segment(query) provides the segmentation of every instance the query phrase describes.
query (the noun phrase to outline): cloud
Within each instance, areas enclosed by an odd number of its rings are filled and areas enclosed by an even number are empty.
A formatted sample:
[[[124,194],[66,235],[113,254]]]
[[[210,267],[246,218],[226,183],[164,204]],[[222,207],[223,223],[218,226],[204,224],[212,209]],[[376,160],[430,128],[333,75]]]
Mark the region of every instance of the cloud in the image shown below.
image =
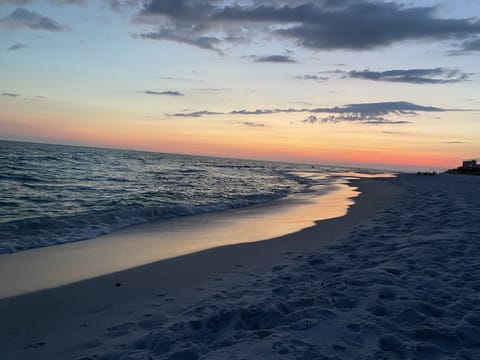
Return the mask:
[[[13,44],[7,49],[12,51],[19,50],[29,47],[25,44],[21,43],[17,43]]]
[[[358,114],[352,113],[353,114],[330,115],[319,119],[316,115],[311,115],[302,121],[302,123],[313,124],[318,122],[325,123],[355,122],[359,122],[363,124],[375,125],[394,124],[404,124],[411,123],[410,121],[400,120],[389,120],[383,117],[380,117],[362,114]]]
[[[280,55],[260,56],[253,55],[249,57],[255,60],[254,61],[254,62],[261,63],[296,63],[297,61],[291,57],[287,55]]]
[[[253,122],[249,121],[245,121],[240,124],[242,124],[246,126],[253,127],[265,127],[265,124],[261,123]]]
[[[330,79],[330,77],[329,76],[313,75],[299,75],[301,76],[297,76],[294,78],[301,80],[308,80],[321,81],[325,81]]]
[[[19,94],[13,93],[5,92],[1,94],[3,96],[10,97],[14,98],[20,96]]]
[[[412,121],[400,120],[393,121],[395,120],[390,120],[382,118],[377,118],[379,119],[368,119],[359,121],[363,124],[372,125],[379,125],[390,124],[394,125],[399,124],[408,124]]]
[[[419,112],[443,112],[448,110],[435,107],[418,105],[413,103],[401,101],[389,102],[365,103],[349,104],[339,107],[310,109],[310,113],[331,113],[327,116],[319,119],[315,116],[305,119],[303,123],[313,123],[317,122],[328,123],[351,122],[359,122],[365,124],[379,125],[386,124],[405,124],[411,122],[404,120],[391,120],[384,117],[391,115],[402,115],[415,116]]]
[[[167,80],[185,80],[190,81],[191,79],[180,78],[174,77],[164,76],[160,76],[159,78]]]
[[[230,114],[235,115],[263,115],[276,113],[281,111],[279,110],[272,110],[268,109],[264,110],[263,109],[251,110],[241,109],[243,110],[235,110],[230,112]]]
[[[69,29],[68,27],[59,23],[52,19],[35,12],[22,8],[17,8],[9,16],[0,19],[0,23],[10,27],[27,27],[36,30],[42,30],[55,32],[68,31]]]
[[[306,110],[302,109],[297,109],[290,108],[286,109],[264,109],[248,110],[244,109],[240,110],[235,110],[228,113],[228,114],[233,115],[263,115],[279,113],[287,113],[302,112]]]
[[[181,22],[196,22],[208,19],[216,9],[215,4],[220,2],[213,0],[153,0],[145,2],[141,14],[144,15],[162,15]]]
[[[50,0],[52,3],[60,5],[85,5],[87,4],[87,0]]]
[[[462,44],[462,50],[467,51],[480,51],[480,38],[477,38],[472,40],[466,41]]]
[[[148,90],[143,92],[148,95],[172,96],[184,96],[184,94],[177,91],[161,91],[163,92],[153,91]]]
[[[377,125],[388,124],[405,124],[411,122],[406,120],[392,120],[385,117],[393,115],[397,116],[401,115],[414,117],[420,112],[432,112],[463,111],[459,110],[444,109],[436,107],[418,105],[413,103],[402,101],[396,102],[387,102],[365,103],[349,104],[341,106],[320,108],[305,108],[297,109],[293,108],[279,109],[236,110],[228,112],[220,112],[204,111],[185,113],[170,114],[170,116],[179,117],[199,117],[213,115],[240,115],[251,116],[266,115],[282,113],[310,113],[310,115],[300,122],[310,124],[321,123],[356,122],[366,124],[373,124]],[[320,117],[316,114],[327,114],[326,116]]]
[[[252,1],[188,0],[152,0],[144,2],[137,18],[137,22],[157,26],[152,32],[142,34],[138,37],[160,40],[168,40],[198,46],[198,38],[216,39],[201,48],[218,51],[221,45],[240,41],[244,42],[253,38],[275,36],[296,42],[299,46],[315,49],[328,49],[369,50],[407,41],[421,41],[470,40],[480,34],[480,21],[476,18],[462,19],[437,17],[437,6],[423,6],[407,5],[391,1],[365,0],[318,0],[290,1],[274,0]]]
[[[193,30],[178,31],[174,28],[164,28],[155,32],[143,33],[138,36],[143,39],[154,40],[165,40],[183,43],[196,47],[207,50],[212,50],[221,53],[221,51],[216,46],[222,41],[218,38],[213,36],[196,36]]]
[[[387,102],[365,103],[350,104],[339,107],[327,108],[320,108],[312,109],[311,112],[327,112],[343,114],[348,113],[355,113],[373,115],[385,115],[390,113],[403,114],[413,114],[418,111],[427,112],[442,112],[447,110],[435,107],[418,105],[410,102],[402,101],[398,101],[394,102]]]
[[[235,110],[228,112],[218,112],[204,111],[189,113],[183,113],[173,114],[170,116],[191,116],[193,113],[196,117],[206,115],[265,115],[281,113],[291,113],[306,112],[314,114],[319,113],[348,114],[359,114],[365,116],[381,116],[389,114],[415,115],[418,112],[434,112],[457,111],[464,111],[459,109],[452,110],[429,106],[424,106],[404,101],[398,101],[394,102],[386,102],[364,103],[349,104],[341,106],[318,108],[303,108],[299,109],[293,108],[285,108],[246,110],[247,109]]]
[[[221,112],[203,111],[199,111],[195,112],[185,113],[180,113],[168,114],[168,116],[177,117],[189,117],[196,118],[204,116],[215,115],[221,115],[225,114]]]
[[[197,91],[204,92],[223,92],[231,90],[232,89],[228,88],[224,87],[226,88],[198,88],[194,89]]]
[[[129,10],[134,9],[139,7],[139,1],[137,0],[103,0],[112,11],[119,12],[121,13]]]
[[[115,11],[122,11],[130,8],[134,8],[139,6],[139,0],[101,0],[109,6],[109,8]],[[49,0],[51,4],[60,5],[87,5],[89,1],[87,0]],[[22,6],[28,4],[34,3],[34,0],[0,0],[0,6],[9,4],[13,5]]]
[[[318,122],[319,120],[317,116],[313,115],[310,115],[302,121],[304,123],[313,124]]]
[[[426,68],[420,69],[398,69],[382,71],[360,70],[345,71],[341,70],[326,71],[311,75],[305,75],[297,76],[296,79],[305,80],[326,81],[333,77],[341,79],[360,79],[376,81],[392,82],[416,84],[444,84],[461,82],[470,80],[470,74],[463,72],[457,69],[445,68]]]
[[[476,52],[480,51],[480,37],[476,37],[468,40],[464,41],[459,45],[457,49],[450,50],[446,52],[447,55],[452,56],[456,56],[469,55],[473,53],[471,52]]]
[[[407,7],[398,3],[362,0],[354,1],[336,1],[308,2],[295,6],[284,6],[280,7],[268,6],[249,7],[243,6],[226,7],[220,12],[216,14],[214,18],[235,21],[271,22],[276,24],[291,25],[274,31],[279,35],[294,39],[302,46],[319,49],[342,49],[365,50],[390,45],[397,42],[409,40],[442,40],[463,37],[467,37],[480,32],[480,22],[467,19],[443,19],[435,17],[436,7]]]
[[[0,0],[0,6],[10,4],[19,6],[27,4],[32,2],[34,0]]]
[[[354,78],[378,81],[397,82],[417,84],[444,84],[461,82],[469,80],[469,74],[462,72],[458,69],[436,68],[431,68],[429,69],[418,69],[396,70],[381,71],[381,72],[368,70],[358,71],[350,71],[345,74],[350,78]]]

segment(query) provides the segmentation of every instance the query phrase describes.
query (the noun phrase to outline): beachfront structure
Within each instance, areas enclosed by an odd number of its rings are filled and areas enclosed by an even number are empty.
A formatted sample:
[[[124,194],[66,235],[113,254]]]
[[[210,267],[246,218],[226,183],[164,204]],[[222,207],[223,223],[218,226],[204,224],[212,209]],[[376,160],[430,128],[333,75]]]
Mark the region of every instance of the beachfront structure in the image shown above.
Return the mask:
[[[471,160],[465,160],[462,162],[462,166],[460,166],[455,169],[451,169],[446,171],[446,173],[455,174],[477,175],[480,175],[480,165],[475,158]]]
[[[480,169],[480,165],[479,163],[478,165],[476,160],[464,160],[461,169],[466,170]]]

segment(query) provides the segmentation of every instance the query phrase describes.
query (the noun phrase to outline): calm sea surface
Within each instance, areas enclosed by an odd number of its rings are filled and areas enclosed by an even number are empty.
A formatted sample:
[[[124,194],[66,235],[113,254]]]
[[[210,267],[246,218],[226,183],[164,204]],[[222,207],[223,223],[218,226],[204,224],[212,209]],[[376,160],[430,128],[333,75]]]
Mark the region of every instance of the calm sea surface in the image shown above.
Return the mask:
[[[326,191],[333,180],[328,174],[352,170],[344,168],[278,163],[156,153],[18,142],[0,141],[0,254],[94,238],[115,230],[138,224],[181,216],[224,210],[263,203],[293,194]]]

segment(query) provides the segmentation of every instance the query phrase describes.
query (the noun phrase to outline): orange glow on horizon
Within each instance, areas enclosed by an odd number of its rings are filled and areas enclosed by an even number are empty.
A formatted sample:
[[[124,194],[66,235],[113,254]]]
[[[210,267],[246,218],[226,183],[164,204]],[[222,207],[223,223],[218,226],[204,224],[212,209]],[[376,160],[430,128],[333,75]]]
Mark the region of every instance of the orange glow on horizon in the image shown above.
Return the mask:
[[[27,117],[22,117],[16,122],[0,122],[0,128],[3,134],[22,134],[24,139],[32,141],[58,142],[92,146],[121,148],[161,152],[263,160],[369,167],[381,166],[394,168],[401,167],[413,167],[445,169],[455,167],[466,154],[446,152],[428,143],[411,141],[392,141],[388,138],[372,135],[360,127],[358,133],[347,127],[326,127],[309,128],[299,127],[271,126],[252,128],[236,124],[227,124],[217,121],[205,121],[199,125],[197,119],[189,119],[181,122],[167,118],[156,121],[140,118],[135,121],[125,116],[111,116],[101,121],[87,116],[81,123],[77,121],[66,121],[53,117],[46,117],[36,123]],[[22,138],[17,135],[12,138]]]
[[[399,147],[385,150],[345,149],[339,148],[334,149],[317,145],[314,149],[294,143],[285,144],[271,143],[260,144],[255,142],[240,144],[238,140],[234,142],[224,138],[213,141],[209,139],[204,140],[200,137],[186,136],[183,140],[174,134],[166,134],[172,136],[159,137],[155,134],[146,135],[141,132],[119,130],[106,134],[102,131],[90,129],[60,130],[45,126],[39,129],[29,128],[30,139],[35,138],[42,141],[51,141],[56,138],[62,143],[82,144],[89,146],[109,147],[148,151],[237,158],[322,164],[333,164],[353,166],[357,165],[392,165],[392,168],[406,166],[445,168],[456,167],[461,159],[438,152],[426,151],[407,151]]]

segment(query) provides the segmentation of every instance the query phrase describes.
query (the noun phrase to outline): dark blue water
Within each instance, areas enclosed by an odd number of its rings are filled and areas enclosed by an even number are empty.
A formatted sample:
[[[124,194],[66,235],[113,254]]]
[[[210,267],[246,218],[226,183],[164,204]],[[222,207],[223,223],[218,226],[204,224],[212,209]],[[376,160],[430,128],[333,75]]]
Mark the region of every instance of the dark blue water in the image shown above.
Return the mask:
[[[266,202],[296,193],[313,191],[313,186],[322,183],[327,185],[330,181],[328,176],[321,180],[313,180],[300,174],[305,171],[326,173],[347,170],[343,168],[322,167],[302,165],[190,156],[134,151],[0,141],[0,253],[4,253],[94,238],[118,229],[137,224],[180,216],[230,209]]]

